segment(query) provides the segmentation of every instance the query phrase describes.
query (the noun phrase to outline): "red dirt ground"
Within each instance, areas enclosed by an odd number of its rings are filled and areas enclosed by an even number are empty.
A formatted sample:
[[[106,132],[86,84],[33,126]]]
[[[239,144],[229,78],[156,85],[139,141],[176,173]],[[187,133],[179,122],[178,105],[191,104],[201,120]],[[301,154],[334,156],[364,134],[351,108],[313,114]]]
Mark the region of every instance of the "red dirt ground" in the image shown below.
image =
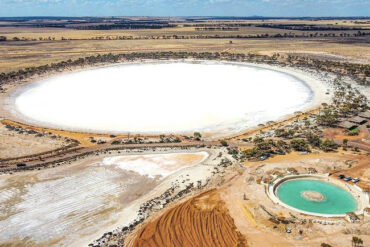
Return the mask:
[[[220,198],[219,193],[215,190],[211,190],[193,198],[167,211],[161,216],[155,220],[145,225],[137,234],[132,246],[137,247],[165,246],[168,247],[177,246],[181,247],[188,246],[196,247],[204,246],[205,243],[212,243],[213,247],[236,247],[248,246],[245,238],[237,229],[232,218],[229,214],[224,203]]]

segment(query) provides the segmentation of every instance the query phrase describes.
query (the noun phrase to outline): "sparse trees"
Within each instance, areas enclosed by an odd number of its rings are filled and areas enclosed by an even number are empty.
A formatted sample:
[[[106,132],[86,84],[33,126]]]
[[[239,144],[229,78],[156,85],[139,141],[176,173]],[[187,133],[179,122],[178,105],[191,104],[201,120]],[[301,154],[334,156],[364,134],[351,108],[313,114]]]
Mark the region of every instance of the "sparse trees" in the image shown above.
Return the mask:
[[[320,137],[317,135],[311,132],[309,132],[306,136],[306,138],[310,145],[314,147],[319,147],[321,142]]]
[[[352,247],[363,247],[363,241],[362,239],[355,236],[353,236],[352,239]]]
[[[291,147],[296,151],[305,151],[309,152],[310,150],[308,143],[305,140],[301,139],[293,139],[290,143]]]
[[[339,122],[338,114],[336,111],[329,108],[325,108],[327,109],[323,109],[319,115],[318,114],[316,121],[317,119],[318,124],[325,126],[329,126],[332,127]]]
[[[332,151],[338,148],[338,145],[332,140],[327,139],[323,141],[321,141],[320,146],[321,149],[326,152]]]

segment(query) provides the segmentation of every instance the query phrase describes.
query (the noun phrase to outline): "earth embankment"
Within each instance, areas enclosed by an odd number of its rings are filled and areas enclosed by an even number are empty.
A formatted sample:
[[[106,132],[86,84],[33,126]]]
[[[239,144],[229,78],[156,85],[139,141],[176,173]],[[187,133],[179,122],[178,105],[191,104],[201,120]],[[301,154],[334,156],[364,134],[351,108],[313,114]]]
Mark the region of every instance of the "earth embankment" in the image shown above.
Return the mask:
[[[224,204],[216,190],[212,190],[192,198],[185,202],[178,205],[164,213],[162,216],[147,224],[139,231],[131,246],[135,247],[174,246],[205,246],[210,245],[216,247],[248,246],[245,238],[237,229],[232,218],[229,214]]]

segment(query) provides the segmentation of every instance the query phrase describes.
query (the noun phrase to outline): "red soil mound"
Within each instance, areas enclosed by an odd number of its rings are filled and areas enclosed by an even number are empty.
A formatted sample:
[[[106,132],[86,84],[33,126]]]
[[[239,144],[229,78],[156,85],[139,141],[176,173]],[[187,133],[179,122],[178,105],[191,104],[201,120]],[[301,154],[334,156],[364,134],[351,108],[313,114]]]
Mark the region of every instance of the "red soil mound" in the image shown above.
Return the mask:
[[[194,247],[201,246],[226,247],[238,246],[247,246],[247,242],[244,236],[237,230],[233,220],[227,210],[217,191],[213,190],[195,197],[167,211],[160,217],[144,226],[138,233],[134,241],[132,246],[136,247],[173,246],[190,246]]]

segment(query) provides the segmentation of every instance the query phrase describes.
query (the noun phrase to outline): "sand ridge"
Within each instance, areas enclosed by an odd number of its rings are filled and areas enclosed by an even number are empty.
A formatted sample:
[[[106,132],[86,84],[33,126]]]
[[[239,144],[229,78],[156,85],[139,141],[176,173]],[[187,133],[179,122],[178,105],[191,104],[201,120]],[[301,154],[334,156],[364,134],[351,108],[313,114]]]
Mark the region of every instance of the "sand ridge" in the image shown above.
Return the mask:
[[[247,241],[243,235],[237,230],[233,220],[227,211],[216,190],[211,190],[193,198],[169,210],[157,219],[147,224],[139,232],[132,245],[134,247],[174,246],[204,246],[205,243],[212,243],[212,246],[218,247],[247,246]]]

